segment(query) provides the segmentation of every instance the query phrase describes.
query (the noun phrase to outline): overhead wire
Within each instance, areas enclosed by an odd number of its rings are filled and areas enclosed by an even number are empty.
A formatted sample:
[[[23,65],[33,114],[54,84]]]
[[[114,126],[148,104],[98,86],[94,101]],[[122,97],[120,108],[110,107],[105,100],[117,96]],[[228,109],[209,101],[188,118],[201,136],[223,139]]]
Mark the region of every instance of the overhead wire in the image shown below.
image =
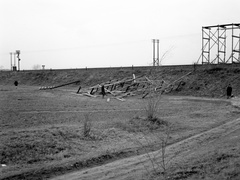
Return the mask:
[[[102,44],[97,44],[84,46],[74,47],[67,47],[51,49],[46,49],[26,50],[21,50],[21,52],[28,53],[48,52],[61,51],[66,51],[82,49],[95,48],[101,48],[111,46],[115,46],[131,44],[141,43],[146,42],[150,42],[151,39],[139,39],[141,40],[129,41],[121,42],[117,42]],[[157,39],[163,40],[175,38],[181,38],[193,36],[199,35],[199,33],[192,33],[190,34],[178,35],[162,37],[161,37]],[[9,52],[4,52],[6,53],[0,53],[3,54],[9,54]]]
[[[64,48],[48,49],[32,50],[21,50],[26,53],[38,52],[42,52],[57,51],[61,51],[76,50],[80,49],[97,48],[101,48],[111,46],[125,45],[128,44],[141,43],[145,41],[149,41],[147,40],[137,40],[139,41],[134,41],[118,42],[114,43],[102,44],[98,44],[85,46],[75,47]]]

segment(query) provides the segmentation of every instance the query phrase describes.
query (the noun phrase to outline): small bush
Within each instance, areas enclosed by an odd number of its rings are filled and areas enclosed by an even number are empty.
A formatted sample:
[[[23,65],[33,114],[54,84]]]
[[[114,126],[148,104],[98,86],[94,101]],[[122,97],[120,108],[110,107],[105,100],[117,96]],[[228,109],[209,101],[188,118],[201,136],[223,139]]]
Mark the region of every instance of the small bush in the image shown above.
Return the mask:
[[[86,139],[87,138],[91,137],[91,133],[90,135],[92,127],[92,122],[90,118],[89,119],[89,114],[84,114],[84,118],[85,118],[83,126],[83,135]]]
[[[157,113],[159,109],[160,103],[160,96],[152,96],[148,99],[147,104],[145,108],[146,116],[147,120],[154,122],[157,121],[158,117],[157,119]]]
[[[93,124],[91,118],[90,120],[89,114],[84,114],[84,119],[85,117],[83,127],[82,126],[83,137],[84,140],[101,140],[105,137],[101,134],[103,133],[99,131],[98,130],[93,128]]]

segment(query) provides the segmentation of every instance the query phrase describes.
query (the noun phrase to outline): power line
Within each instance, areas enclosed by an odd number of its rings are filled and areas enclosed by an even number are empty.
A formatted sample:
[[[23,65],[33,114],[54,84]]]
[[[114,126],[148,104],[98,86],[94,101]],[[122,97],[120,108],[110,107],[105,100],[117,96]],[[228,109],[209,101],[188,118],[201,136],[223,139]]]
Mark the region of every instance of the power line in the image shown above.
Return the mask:
[[[132,44],[146,42],[150,40],[139,40],[137,41],[132,41],[124,42],[120,42],[105,44],[100,44],[85,46],[78,47],[64,48],[49,49],[33,50],[21,50],[25,53],[44,52],[55,51],[61,51],[76,50],[80,49],[97,48],[101,48],[111,46],[116,46],[121,45]]]
[[[77,47],[73,47],[65,48],[67,47],[62,48],[48,49],[31,50],[22,50],[22,52],[27,53],[43,52],[58,51],[64,51],[77,49],[81,49],[96,48],[100,48],[110,46],[114,46],[130,44],[140,43],[147,42],[150,40],[148,39],[141,39],[143,40],[129,41],[123,42],[119,42],[104,44],[99,44],[84,46]],[[0,53],[2,55],[7,55],[10,53],[8,52],[3,52],[5,53]]]
[[[67,47],[62,48],[48,49],[30,50],[22,50],[22,52],[27,53],[31,53],[46,52],[63,51],[68,51],[81,49],[96,48],[101,48],[111,46],[115,46],[131,44],[141,43],[146,42],[150,42],[150,40],[148,39],[143,39],[139,40],[132,41],[120,42],[116,42],[104,44],[98,44],[85,46],[75,47],[71,47],[67,48]],[[189,34],[177,35],[171,36],[157,38],[161,41],[162,40],[164,40],[178,38],[185,38],[193,36],[200,35],[200,33],[193,33]],[[6,52],[4,53],[0,53],[2,55],[7,55],[10,53]]]

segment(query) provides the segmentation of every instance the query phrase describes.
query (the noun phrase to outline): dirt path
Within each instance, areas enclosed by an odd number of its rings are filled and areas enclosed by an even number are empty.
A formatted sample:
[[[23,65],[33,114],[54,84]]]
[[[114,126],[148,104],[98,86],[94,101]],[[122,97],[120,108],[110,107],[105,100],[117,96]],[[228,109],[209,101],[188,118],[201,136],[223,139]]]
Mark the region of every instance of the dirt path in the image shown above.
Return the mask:
[[[52,180],[66,180],[64,179],[73,180],[79,180],[77,179],[86,180],[92,180],[96,179],[101,180],[105,180],[116,179],[120,180],[129,179],[140,179],[145,172],[146,174],[146,168],[152,166],[148,155],[155,156],[160,159],[161,154],[159,150],[154,152],[150,153],[123,159],[110,163],[100,166],[76,172],[63,175],[58,177],[52,178]],[[168,159],[176,155],[178,155],[174,158],[174,162],[181,161],[192,149],[196,149],[198,147],[216,140],[229,134],[239,129],[240,129],[240,117],[238,119],[231,121],[207,131],[203,132],[176,143],[168,146],[166,150],[167,154],[165,159]]]

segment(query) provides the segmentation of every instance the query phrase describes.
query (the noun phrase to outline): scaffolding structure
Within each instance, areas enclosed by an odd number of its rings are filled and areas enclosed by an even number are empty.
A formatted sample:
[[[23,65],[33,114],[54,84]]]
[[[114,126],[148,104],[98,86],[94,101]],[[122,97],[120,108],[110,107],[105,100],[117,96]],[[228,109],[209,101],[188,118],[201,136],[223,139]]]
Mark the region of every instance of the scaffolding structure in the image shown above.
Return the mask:
[[[206,26],[202,27],[202,64],[211,64],[232,63],[240,63],[240,23],[237,23],[233,24],[226,24],[211,26]],[[229,57],[227,59],[227,50],[230,49],[230,46],[227,45],[228,36],[229,32],[231,34],[231,52]],[[216,50],[215,55],[213,51],[213,50],[214,46]]]

